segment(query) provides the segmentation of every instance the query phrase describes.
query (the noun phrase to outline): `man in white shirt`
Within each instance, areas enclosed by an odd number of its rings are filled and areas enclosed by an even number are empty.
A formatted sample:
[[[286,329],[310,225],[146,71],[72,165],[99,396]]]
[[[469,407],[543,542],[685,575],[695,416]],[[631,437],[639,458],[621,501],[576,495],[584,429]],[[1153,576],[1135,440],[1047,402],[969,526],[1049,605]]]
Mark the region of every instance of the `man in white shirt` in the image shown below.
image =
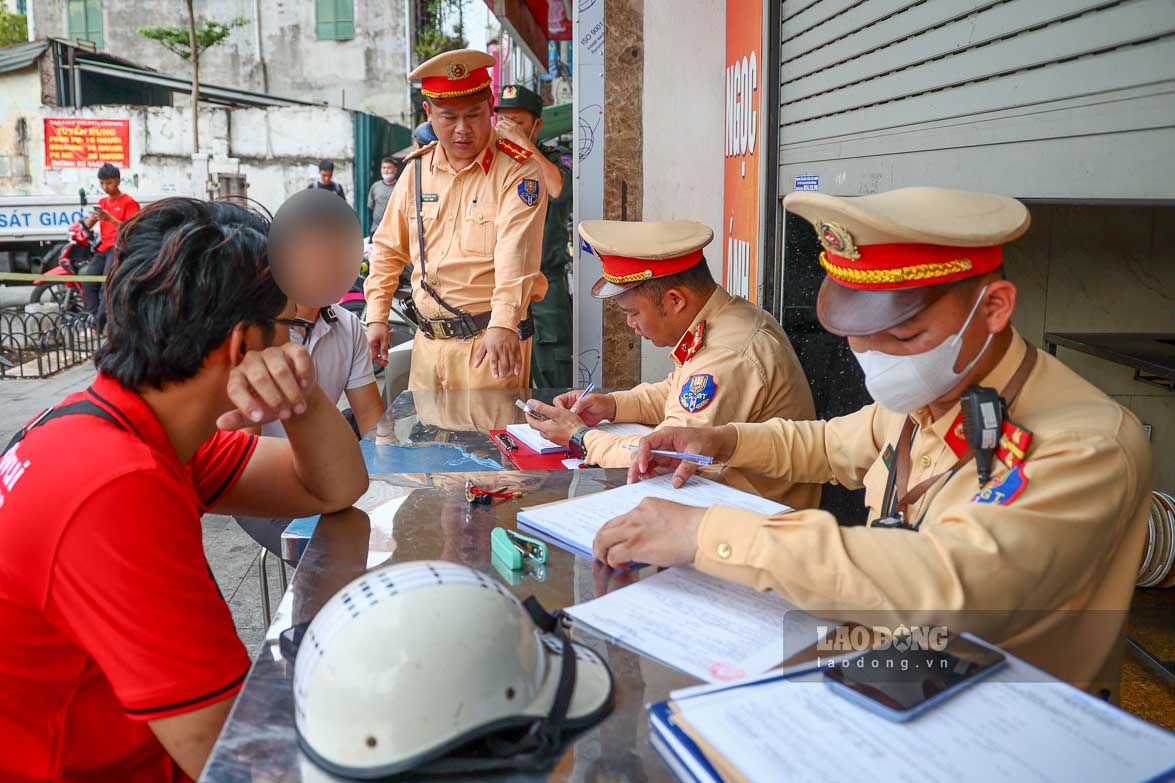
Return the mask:
[[[294,318],[288,320],[291,342],[300,342],[308,349],[315,367],[317,381],[328,399],[337,402],[344,393],[351,408],[343,412],[360,437],[374,428],[386,409],[374,376],[371,357],[363,324],[356,315],[340,306],[332,305],[319,309],[296,304]],[[262,546],[280,556],[281,535],[289,519],[237,516],[236,520],[243,530]],[[253,429],[254,434],[285,438],[285,431],[280,421],[274,421]]]
[[[322,308],[308,308],[298,304],[296,308],[296,318],[305,322],[305,327],[291,326],[291,340],[304,344],[310,352],[316,368],[318,382],[328,398],[337,402],[345,392],[352,415],[350,419],[360,436],[373,429],[385,410],[384,403],[374,377],[372,363],[363,324],[356,315],[342,307],[333,305]],[[262,428],[261,434],[285,437],[280,422],[271,422]]]

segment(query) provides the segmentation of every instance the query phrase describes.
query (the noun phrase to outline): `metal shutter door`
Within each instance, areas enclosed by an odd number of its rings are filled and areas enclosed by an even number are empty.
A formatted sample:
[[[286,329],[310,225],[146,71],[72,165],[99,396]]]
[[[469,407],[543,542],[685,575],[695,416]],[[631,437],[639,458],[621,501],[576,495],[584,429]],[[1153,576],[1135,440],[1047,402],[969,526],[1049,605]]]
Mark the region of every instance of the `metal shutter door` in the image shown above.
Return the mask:
[[[818,177],[820,191],[849,196],[922,183],[1043,199],[1175,199],[1175,0],[785,0],[782,5],[780,120],[780,191],[790,191],[799,177]]]

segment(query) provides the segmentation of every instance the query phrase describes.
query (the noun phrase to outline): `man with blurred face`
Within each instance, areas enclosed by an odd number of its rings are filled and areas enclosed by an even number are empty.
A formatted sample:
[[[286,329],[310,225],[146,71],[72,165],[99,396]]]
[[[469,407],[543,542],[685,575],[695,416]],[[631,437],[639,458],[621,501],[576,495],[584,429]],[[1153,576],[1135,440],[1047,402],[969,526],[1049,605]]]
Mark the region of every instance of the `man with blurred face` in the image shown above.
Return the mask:
[[[543,223],[546,214],[547,188],[532,152],[498,135],[491,126],[492,94],[488,69],[494,59],[482,52],[462,49],[437,55],[408,75],[420,83],[429,120],[439,140],[409,155],[373,242],[370,274],[366,283],[368,339],[374,361],[386,365],[389,337],[387,317],[402,268],[412,263],[413,303],[419,325],[413,348],[409,389],[528,388],[533,324],[528,309],[546,293],[547,284],[540,271]]]

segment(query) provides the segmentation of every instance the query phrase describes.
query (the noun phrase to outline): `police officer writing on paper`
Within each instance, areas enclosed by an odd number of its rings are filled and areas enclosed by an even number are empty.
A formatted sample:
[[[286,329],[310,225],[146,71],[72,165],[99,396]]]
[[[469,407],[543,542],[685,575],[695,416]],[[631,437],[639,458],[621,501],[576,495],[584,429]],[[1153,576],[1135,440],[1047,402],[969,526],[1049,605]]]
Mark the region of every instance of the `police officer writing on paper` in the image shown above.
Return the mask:
[[[566,388],[573,384],[572,347],[572,302],[568,282],[568,272],[571,262],[568,246],[568,231],[572,202],[570,155],[556,151],[543,152],[536,144],[543,122],[542,116],[543,102],[538,94],[520,85],[506,85],[502,90],[496,110],[497,120],[496,129],[499,134],[531,152],[539,165],[548,194],[548,206],[543,233],[541,271],[549,286],[545,297],[532,305],[536,346],[532,353],[532,380],[535,388]]]
[[[632,222],[595,220],[582,222],[578,230],[587,247],[602,260],[603,275],[591,289],[596,298],[614,298],[634,332],[660,347],[670,348],[674,368],[664,380],[609,394],[570,392],[557,398],[553,407],[533,400],[528,404],[549,419],[529,419],[530,425],[591,464],[607,467],[629,467],[638,436],[621,436],[590,428],[603,420],[640,423],[649,426],[703,427],[732,422],[765,421],[774,418],[811,419],[816,416],[810,389],[787,335],[766,311],[742,298],[732,296],[714,282],[702,251],[714,238],[710,227],[694,221]],[[798,508],[818,505],[819,484],[790,482],[742,471],[726,470],[722,476],[728,483]]]
[[[386,317],[404,265],[412,264],[413,303],[419,324],[413,347],[410,390],[445,388],[528,388],[533,324],[528,308],[545,294],[547,284],[539,269],[547,191],[539,165],[530,151],[498,135],[491,126],[493,96],[487,67],[495,62],[489,55],[467,49],[441,53],[418,67],[408,78],[421,81],[427,112],[438,140],[409,155],[374,240],[370,275],[366,283],[368,339],[375,361],[386,365],[389,335]]]
[[[954,631],[970,630],[1072,683],[1114,696],[1118,681],[1124,625],[1145,537],[1151,470],[1150,448],[1136,418],[1054,358],[1036,351],[1010,326],[1018,291],[1002,274],[1002,245],[1026,232],[1030,219],[1024,206],[1009,197],[914,187],[855,199],[793,192],[784,207],[813,223],[824,249],[819,259],[827,275],[818,295],[817,313],[826,330],[848,338],[876,402],[844,418],[812,422],[780,420],[715,428],[661,430],[644,439],[630,474],[633,478],[661,466],[677,468],[676,482],[688,476],[691,468],[650,455],[650,448],[707,454],[735,467],[753,468],[782,480],[832,482],[866,490],[870,526],[841,528],[831,515],[818,509],[768,516],[720,507],[702,509],[654,500],[604,525],[595,542],[595,555],[609,563],[694,564],[701,570],[762,589],[773,589],[801,608],[845,620],[872,610],[945,623]]]

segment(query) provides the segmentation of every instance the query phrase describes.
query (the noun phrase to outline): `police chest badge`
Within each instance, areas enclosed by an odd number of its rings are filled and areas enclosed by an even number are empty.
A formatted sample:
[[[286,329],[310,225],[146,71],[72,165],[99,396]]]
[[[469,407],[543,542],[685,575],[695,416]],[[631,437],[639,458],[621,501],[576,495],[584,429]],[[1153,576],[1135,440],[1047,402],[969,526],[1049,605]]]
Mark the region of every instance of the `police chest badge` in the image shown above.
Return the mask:
[[[517,190],[520,198],[528,207],[532,207],[538,202],[539,196],[539,184],[537,180],[533,179],[523,179],[519,184]]]
[[[989,504],[1008,505],[1020,495],[1027,486],[1028,479],[1024,472],[1024,464],[1018,464],[1005,474],[993,478],[972,498],[972,502]]]
[[[696,374],[689,377],[680,390],[679,402],[684,410],[691,413],[702,411],[712,403],[716,395],[717,386],[711,374]]]

